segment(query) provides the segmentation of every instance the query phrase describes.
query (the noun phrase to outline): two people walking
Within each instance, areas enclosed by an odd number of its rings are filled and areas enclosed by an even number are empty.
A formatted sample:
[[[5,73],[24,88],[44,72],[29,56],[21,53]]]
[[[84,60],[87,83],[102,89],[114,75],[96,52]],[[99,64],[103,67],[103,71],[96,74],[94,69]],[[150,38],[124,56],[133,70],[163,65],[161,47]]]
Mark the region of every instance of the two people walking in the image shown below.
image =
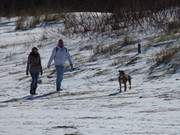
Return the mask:
[[[67,49],[67,48],[64,47],[64,43],[62,39],[61,38],[58,42],[57,46],[53,48],[53,50],[47,66],[47,68],[50,68],[52,61],[54,60],[56,71],[56,76],[57,74],[56,81],[56,90],[58,91],[62,90],[61,85],[63,79],[64,73],[64,65],[66,61],[67,60],[68,60],[72,69],[73,69],[73,65],[70,54],[69,53]],[[32,95],[36,94],[37,85],[39,76],[40,73],[42,76],[43,72],[41,62],[40,54],[38,53],[38,49],[35,47],[33,47],[31,52],[28,57],[26,72],[26,76],[30,72],[32,80],[30,90],[30,94]]]

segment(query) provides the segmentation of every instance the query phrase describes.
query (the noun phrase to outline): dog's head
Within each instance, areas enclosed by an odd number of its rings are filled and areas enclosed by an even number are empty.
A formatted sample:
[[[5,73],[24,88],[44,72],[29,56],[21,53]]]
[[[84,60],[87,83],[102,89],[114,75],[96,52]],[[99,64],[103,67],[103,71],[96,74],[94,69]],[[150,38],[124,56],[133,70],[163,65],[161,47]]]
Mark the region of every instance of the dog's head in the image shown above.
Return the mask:
[[[123,70],[119,70],[119,75],[121,76],[125,75],[125,72]]]

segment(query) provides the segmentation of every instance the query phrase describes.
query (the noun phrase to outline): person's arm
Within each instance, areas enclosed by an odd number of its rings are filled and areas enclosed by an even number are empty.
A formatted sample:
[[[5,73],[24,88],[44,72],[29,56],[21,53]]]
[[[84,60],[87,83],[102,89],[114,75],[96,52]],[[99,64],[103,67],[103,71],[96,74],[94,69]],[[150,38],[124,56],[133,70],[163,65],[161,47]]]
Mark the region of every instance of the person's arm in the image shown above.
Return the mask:
[[[28,56],[27,64],[26,69],[26,75],[28,75],[30,66],[30,56]]]
[[[67,51],[67,58],[71,67],[72,69],[73,67],[73,65],[71,57],[68,50]]]
[[[41,70],[40,68],[41,72],[41,76],[43,73],[43,71],[41,61],[41,57],[39,55],[40,62],[40,66]]]
[[[53,50],[50,58],[47,66],[49,68],[56,54],[56,48],[53,49]]]

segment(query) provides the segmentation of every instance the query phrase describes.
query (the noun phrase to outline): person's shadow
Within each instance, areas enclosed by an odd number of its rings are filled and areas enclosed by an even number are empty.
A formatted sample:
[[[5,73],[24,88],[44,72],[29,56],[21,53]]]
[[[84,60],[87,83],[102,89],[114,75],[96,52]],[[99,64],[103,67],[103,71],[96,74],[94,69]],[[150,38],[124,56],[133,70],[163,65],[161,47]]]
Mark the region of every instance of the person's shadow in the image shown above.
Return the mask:
[[[37,95],[30,95],[19,98],[13,98],[8,100],[2,101],[0,103],[8,103],[21,101],[26,100],[33,100],[42,98],[52,95],[56,93],[60,93],[56,91],[52,91],[54,92],[45,93],[47,94]]]

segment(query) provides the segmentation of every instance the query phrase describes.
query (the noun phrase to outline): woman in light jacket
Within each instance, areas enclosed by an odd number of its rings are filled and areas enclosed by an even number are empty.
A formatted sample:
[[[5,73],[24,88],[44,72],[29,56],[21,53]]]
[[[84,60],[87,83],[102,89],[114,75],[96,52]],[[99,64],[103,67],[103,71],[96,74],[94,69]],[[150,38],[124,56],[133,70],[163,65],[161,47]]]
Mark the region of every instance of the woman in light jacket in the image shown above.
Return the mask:
[[[69,53],[69,52],[65,46],[64,48],[64,43],[62,39],[60,39],[57,46],[53,48],[53,50],[47,66],[49,69],[50,67],[50,66],[53,60],[54,60],[55,65],[56,69],[57,76],[56,81],[56,89],[57,91],[61,91],[62,90],[61,85],[63,79],[64,73],[64,65],[66,60],[68,60],[72,69],[73,69],[73,65],[70,54]]]

